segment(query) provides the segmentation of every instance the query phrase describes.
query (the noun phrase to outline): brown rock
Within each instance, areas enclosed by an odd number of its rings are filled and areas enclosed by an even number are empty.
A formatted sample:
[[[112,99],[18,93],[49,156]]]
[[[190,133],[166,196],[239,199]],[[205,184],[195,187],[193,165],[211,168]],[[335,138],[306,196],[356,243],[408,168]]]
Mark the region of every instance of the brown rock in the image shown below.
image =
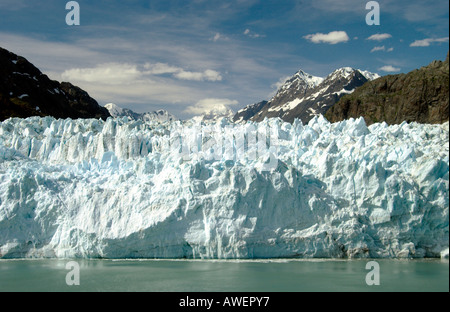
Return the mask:
[[[445,61],[434,61],[427,66],[413,71],[407,74],[390,75],[368,82],[359,88],[352,94],[343,96],[340,101],[328,110],[325,116],[330,122],[336,122],[351,118],[364,117],[368,125],[384,121],[389,124],[399,124],[404,121],[435,124],[449,121],[449,60],[448,55]]]

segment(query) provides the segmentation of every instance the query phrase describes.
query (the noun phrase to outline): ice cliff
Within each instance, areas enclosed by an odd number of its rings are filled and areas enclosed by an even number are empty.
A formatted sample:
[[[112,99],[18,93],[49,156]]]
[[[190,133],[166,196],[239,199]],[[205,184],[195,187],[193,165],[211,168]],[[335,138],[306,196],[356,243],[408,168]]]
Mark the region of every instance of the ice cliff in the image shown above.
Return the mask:
[[[381,122],[367,127],[362,118],[331,124],[322,117],[315,117],[306,126],[297,120],[292,125],[278,119],[235,125],[223,119],[211,124],[188,122],[149,123],[127,119],[79,120],[31,117],[27,119],[8,119],[0,124],[0,258],[32,257],[89,258],[253,258],[298,257],[438,257],[449,249],[449,125],[402,124],[391,126]]]

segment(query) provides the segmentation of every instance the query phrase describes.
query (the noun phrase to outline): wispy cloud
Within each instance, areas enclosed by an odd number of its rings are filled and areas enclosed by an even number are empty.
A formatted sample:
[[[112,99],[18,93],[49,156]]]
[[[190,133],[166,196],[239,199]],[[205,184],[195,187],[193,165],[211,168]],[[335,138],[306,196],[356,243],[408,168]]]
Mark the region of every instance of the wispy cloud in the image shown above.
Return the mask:
[[[183,70],[180,71],[174,74],[174,77],[184,80],[201,81],[209,81],[213,82],[222,80],[222,77],[220,73],[216,71],[208,69],[202,72],[191,72]]]
[[[428,38],[420,40],[417,40],[410,44],[410,47],[427,47],[429,46],[433,43],[440,43],[447,42],[449,41],[449,37],[444,37],[442,38]]]
[[[386,39],[392,38],[392,35],[387,33],[382,33],[384,34],[377,34],[371,35],[371,36],[367,38],[367,40],[380,41],[382,41]]]
[[[92,68],[73,68],[65,71],[60,75],[65,80],[79,82],[100,82],[104,84],[110,84],[121,85],[130,83],[142,77],[143,73],[139,71],[136,65],[115,63],[109,63],[105,64],[101,64]]]
[[[372,53],[378,51],[385,51],[385,46],[377,46],[373,48],[370,52]]]
[[[44,41],[30,37],[8,33],[0,32],[0,38],[1,46],[16,54],[26,57],[32,63],[45,73],[49,75],[56,72],[60,73],[67,68],[67,64],[84,64],[90,66],[102,62],[108,62],[111,60],[106,55],[102,53],[81,45],[61,42]]]
[[[217,33],[214,35],[215,36],[210,39],[215,42],[216,42],[220,39],[224,37],[219,33]]]
[[[346,32],[344,31],[332,31],[331,33],[325,34],[322,33],[310,34],[303,37],[311,42],[318,44],[319,43],[323,43],[332,44],[332,45],[349,41],[350,39]]]
[[[160,62],[152,64],[150,63],[145,63],[144,66],[145,71],[146,69],[146,73],[156,75],[173,74],[178,72],[183,69],[179,68],[181,67],[174,66],[164,63],[158,63]]]
[[[391,52],[395,49],[393,47],[387,48],[387,50],[385,46],[376,46],[370,51],[371,53],[379,51]]]
[[[398,72],[402,69],[400,68],[398,68],[391,65],[385,65],[387,66],[380,67],[379,70],[382,71],[391,73],[392,72]]]
[[[222,77],[220,73],[214,70],[208,69],[201,72],[197,72],[187,71],[182,68],[162,63],[151,64],[147,62],[143,67],[143,69],[138,69],[138,65],[115,63],[109,63],[105,64],[100,64],[93,68],[74,68],[67,70],[62,73],[62,78],[72,81],[95,82],[99,82],[107,84],[125,84],[130,83],[145,76],[169,74],[178,79],[196,81],[221,81]]]
[[[412,22],[428,21],[426,22],[438,24],[442,22],[442,18],[448,19],[449,6],[448,1],[424,0],[419,1],[403,0],[384,0],[382,4],[382,12],[393,15],[400,19]],[[338,12],[347,12],[362,16],[366,15],[365,5],[367,1],[355,0],[343,0],[339,1],[331,0],[316,0],[311,2],[311,6],[322,11],[335,13]]]
[[[265,35],[259,34],[254,32],[247,28],[243,33],[245,35],[251,38],[260,38],[265,37]]]

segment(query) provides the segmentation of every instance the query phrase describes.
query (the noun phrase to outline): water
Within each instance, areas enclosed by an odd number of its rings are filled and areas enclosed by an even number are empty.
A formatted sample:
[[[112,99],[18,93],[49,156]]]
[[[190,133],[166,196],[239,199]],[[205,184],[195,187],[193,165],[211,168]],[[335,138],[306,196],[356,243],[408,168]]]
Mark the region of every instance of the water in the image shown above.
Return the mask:
[[[93,292],[107,292],[111,291],[130,292],[298,292],[363,292],[384,291],[393,292],[398,291],[409,292],[422,291],[449,292],[449,260],[377,260],[380,270],[380,285],[368,286],[366,282],[366,275],[372,273],[371,269],[366,269],[367,260],[270,260],[264,261],[252,260],[244,261],[156,260],[78,260],[80,285],[69,286],[66,282],[66,275],[73,276],[73,267],[66,268],[67,260],[0,260],[0,292],[16,291],[23,292],[70,292],[74,291]]]

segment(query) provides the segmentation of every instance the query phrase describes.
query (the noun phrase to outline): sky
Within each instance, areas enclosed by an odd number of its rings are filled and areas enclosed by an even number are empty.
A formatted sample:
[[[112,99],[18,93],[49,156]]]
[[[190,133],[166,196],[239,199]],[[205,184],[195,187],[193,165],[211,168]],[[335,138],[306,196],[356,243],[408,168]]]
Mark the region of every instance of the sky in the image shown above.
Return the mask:
[[[379,0],[379,25],[369,25],[366,19],[376,21],[372,5],[366,8],[369,1],[353,0],[316,0],[312,1],[292,0],[234,0],[226,1],[204,0],[127,0],[77,1],[79,8],[79,25],[68,25],[67,21],[77,21],[73,5],[66,7],[69,1],[53,0],[32,1],[26,0],[0,0],[0,46],[26,58],[53,80],[70,82],[84,89],[101,105],[112,103],[141,113],[163,108],[183,120],[211,109],[228,108],[236,111],[248,105],[270,99],[283,82],[301,69],[312,75],[324,77],[339,67],[351,67],[383,75],[405,73],[428,64],[434,60],[444,60],[449,49],[449,5],[447,0]]]

